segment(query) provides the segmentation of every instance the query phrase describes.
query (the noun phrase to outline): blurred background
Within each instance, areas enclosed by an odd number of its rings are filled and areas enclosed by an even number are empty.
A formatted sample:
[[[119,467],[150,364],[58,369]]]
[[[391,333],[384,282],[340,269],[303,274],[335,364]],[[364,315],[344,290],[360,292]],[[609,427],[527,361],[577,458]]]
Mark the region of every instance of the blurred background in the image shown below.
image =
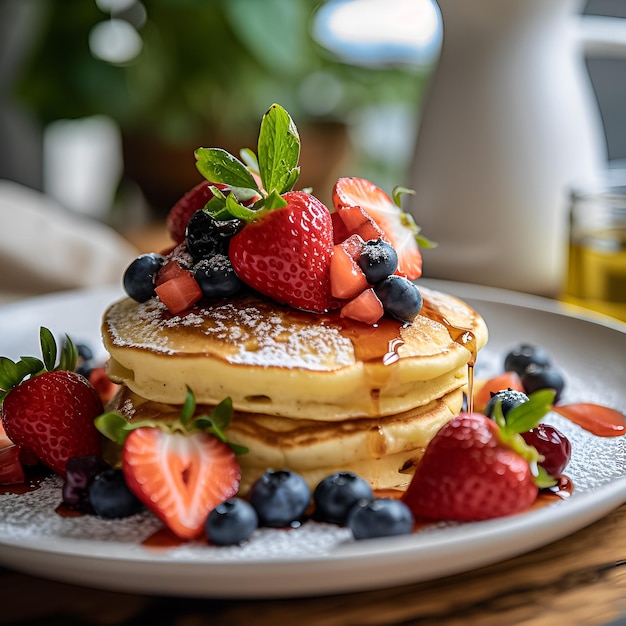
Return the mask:
[[[372,179],[388,191],[396,184],[411,186],[411,169],[424,100],[437,65],[444,35],[440,7],[432,0],[137,0],[0,0],[0,178],[42,193],[70,214],[105,224],[140,249],[152,246],[170,206],[199,179],[192,154],[197,146],[221,146],[236,154],[243,147],[255,148],[260,118],[271,103],[280,102],[294,118],[302,137],[301,186],[311,186],[321,199],[330,203],[330,192],[337,175],[356,175]],[[586,61],[606,136],[607,158],[612,162],[626,161],[626,59],[597,53]],[[590,0],[579,4],[586,14],[626,17],[624,0]]]

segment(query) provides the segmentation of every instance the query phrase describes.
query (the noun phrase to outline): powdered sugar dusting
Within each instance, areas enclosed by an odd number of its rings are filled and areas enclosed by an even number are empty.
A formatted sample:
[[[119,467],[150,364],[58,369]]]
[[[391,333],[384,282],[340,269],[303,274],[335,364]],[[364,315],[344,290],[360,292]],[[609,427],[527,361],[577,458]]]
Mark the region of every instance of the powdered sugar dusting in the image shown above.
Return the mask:
[[[197,308],[183,315],[171,316],[159,300],[153,299],[144,303],[129,303],[125,301],[109,310],[106,320],[113,346],[143,348],[165,354],[174,354],[178,351],[188,354],[214,354],[232,363],[237,364],[325,370],[349,365],[354,362],[354,349],[350,339],[343,336],[337,326],[320,323],[318,315],[313,323],[311,316],[290,310],[276,309],[275,305],[258,300],[219,303]],[[184,331],[193,328],[193,333]]]

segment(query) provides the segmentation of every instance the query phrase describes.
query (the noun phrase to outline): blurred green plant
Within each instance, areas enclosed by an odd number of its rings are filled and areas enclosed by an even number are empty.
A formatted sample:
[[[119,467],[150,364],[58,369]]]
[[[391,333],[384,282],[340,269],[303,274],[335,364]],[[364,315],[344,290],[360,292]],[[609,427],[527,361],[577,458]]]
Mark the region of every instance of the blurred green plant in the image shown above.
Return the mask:
[[[40,0],[43,13],[40,37],[19,86],[18,96],[34,110],[43,124],[58,119],[104,114],[116,120],[123,132],[148,133],[170,144],[185,144],[209,130],[224,134],[256,134],[259,117],[273,101],[283,104],[300,126],[317,119],[344,121],[352,112],[370,104],[419,101],[428,75],[426,71],[403,68],[380,69],[350,66],[332,57],[311,39],[310,22],[320,0],[144,0],[140,6],[146,19],[136,26],[144,44],[139,54],[127,63],[114,64],[95,57],[89,47],[89,34],[96,25],[115,16],[133,21],[132,9],[113,16],[100,9],[95,0]]]

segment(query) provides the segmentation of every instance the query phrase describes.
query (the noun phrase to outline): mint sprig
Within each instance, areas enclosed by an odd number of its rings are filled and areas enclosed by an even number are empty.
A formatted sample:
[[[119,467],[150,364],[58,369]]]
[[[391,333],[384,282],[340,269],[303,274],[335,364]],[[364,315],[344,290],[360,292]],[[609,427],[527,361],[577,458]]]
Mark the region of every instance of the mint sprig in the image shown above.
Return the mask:
[[[257,145],[257,153],[247,147],[240,152],[241,160],[221,148],[199,148],[195,150],[196,166],[199,172],[210,182],[228,185],[229,194],[212,187],[215,196],[205,205],[205,210],[215,218],[220,220],[236,218],[247,222],[256,219],[268,211],[285,206],[287,202],[280,196],[294,188],[299,175],[300,138],[295,124],[285,109],[277,104],[273,104],[264,115],[261,123]],[[255,197],[260,197],[251,208],[248,203]],[[258,185],[253,173],[260,177],[261,185]]]
[[[421,234],[421,229],[417,224],[411,214],[403,210],[402,209],[402,195],[415,195],[415,190],[401,186],[395,186],[392,191],[392,198],[394,203],[402,210],[400,219],[404,227],[410,230],[419,246],[421,248],[427,249],[437,247],[437,243],[430,240]]]
[[[128,421],[120,412],[107,412],[97,417],[94,422],[97,429],[100,433],[118,445],[123,446],[126,439],[133,430],[144,427],[158,428],[170,433],[189,433],[195,431],[201,431],[213,435],[226,444],[238,455],[248,453],[248,448],[229,442],[225,432],[232,419],[233,410],[231,397],[227,397],[221,402],[207,415],[195,416],[196,406],[195,394],[188,386],[186,396],[178,419],[172,421],[156,420],[144,420]]]
[[[526,443],[521,434],[535,428],[551,409],[554,403],[555,393],[552,389],[543,389],[530,394],[527,401],[516,406],[509,411],[505,420],[502,410],[502,402],[498,401],[494,407],[493,418],[498,426],[500,438],[504,443],[513,449],[521,456],[528,461],[535,476],[535,482],[539,488],[546,488],[556,485],[557,481],[538,465],[543,459],[535,447]]]
[[[40,327],[39,335],[40,347],[42,358],[27,356],[21,356],[16,362],[6,357],[0,357],[0,405],[8,393],[26,379],[49,371],[74,371],[78,360],[78,349],[69,336],[65,334],[65,340],[57,363],[58,350],[56,341],[51,331],[44,327]]]

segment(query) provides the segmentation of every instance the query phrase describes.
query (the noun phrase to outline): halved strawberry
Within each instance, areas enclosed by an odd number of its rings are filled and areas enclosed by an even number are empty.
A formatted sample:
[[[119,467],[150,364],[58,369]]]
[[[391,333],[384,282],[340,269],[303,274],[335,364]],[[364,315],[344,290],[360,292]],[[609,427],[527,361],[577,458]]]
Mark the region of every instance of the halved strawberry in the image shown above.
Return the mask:
[[[210,415],[195,415],[196,406],[194,394],[189,389],[178,420],[170,422],[143,420],[135,423],[129,422],[119,413],[105,413],[97,418],[96,427],[106,436],[122,447],[122,468],[127,487],[180,539],[194,539],[202,535],[208,515],[220,503],[235,495],[238,491],[241,471],[235,455],[246,450],[227,443],[224,433],[232,416],[232,403],[228,397],[212,410]]]
[[[199,301],[202,296],[202,291],[200,287],[189,270],[181,270],[181,272],[173,278],[157,286],[155,290],[158,297],[168,309],[171,313],[175,315],[186,310]]]
[[[336,183],[333,189],[333,203],[338,213],[348,210],[352,213],[355,207],[360,207],[365,213],[371,217],[383,233],[383,238],[395,248],[399,260],[397,273],[405,276],[411,280],[418,278],[422,272],[422,258],[420,249],[416,239],[419,230],[411,216],[403,211],[383,190],[368,180],[360,178],[340,178]],[[376,238],[363,236],[365,240]],[[353,229],[347,227],[352,232],[358,232]]]
[[[364,241],[374,240],[385,237],[384,233],[374,220],[364,209],[359,206],[347,206],[337,210],[340,218],[343,222],[346,230],[348,234],[359,234]]]
[[[343,244],[339,244],[334,247],[330,263],[330,276],[331,294],[335,297],[341,299],[351,299],[355,297],[365,289],[369,287],[366,277],[362,270]]]
[[[129,433],[123,448],[122,469],[129,489],[180,539],[193,539],[202,535],[208,515],[219,503],[237,494],[240,476],[240,471],[232,449],[212,435],[202,432],[187,433],[167,432],[157,427],[143,427]]]
[[[0,448],[0,485],[20,484],[25,482],[25,473],[20,458],[20,448],[14,444],[10,444]]]
[[[371,325],[379,321],[384,313],[384,309],[380,300],[372,288],[368,288],[363,291],[357,296],[344,305],[340,312],[341,317],[345,317]]]

